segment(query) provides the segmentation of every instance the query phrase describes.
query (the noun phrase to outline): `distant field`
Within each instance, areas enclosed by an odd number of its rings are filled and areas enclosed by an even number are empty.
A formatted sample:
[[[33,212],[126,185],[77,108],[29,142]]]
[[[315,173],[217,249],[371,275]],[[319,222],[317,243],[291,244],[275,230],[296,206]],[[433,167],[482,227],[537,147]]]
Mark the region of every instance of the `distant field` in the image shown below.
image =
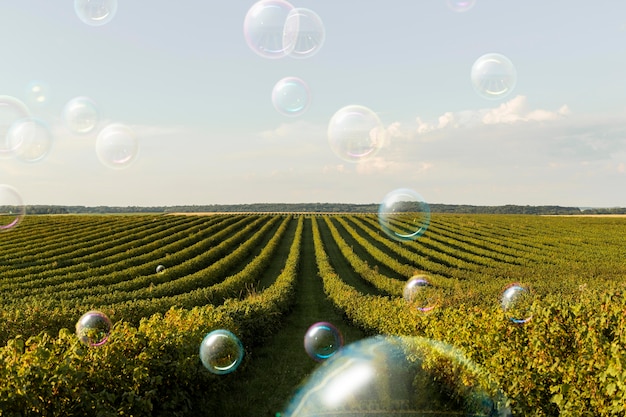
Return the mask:
[[[418,335],[455,345],[491,375],[508,397],[515,415],[557,416],[580,415],[592,409],[596,416],[613,415],[626,408],[626,303],[623,296],[626,279],[625,215],[554,216],[433,214],[427,232],[414,242],[395,242],[381,232],[375,214],[332,214],[172,213],[168,215],[119,215],[27,216],[17,229],[3,232],[0,259],[0,357],[4,364],[0,372],[0,415],[88,415],[98,409],[102,415],[258,415],[274,416],[293,394],[297,385],[316,365],[303,353],[302,336],[307,324],[327,320],[337,324],[350,342],[374,334]],[[225,377],[208,373],[197,358],[201,337],[214,328],[229,328],[242,340],[247,353],[240,368]],[[116,325],[109,341],[104,347],[87,349],[76,340],[73,331],[77,318],[92,308],[106,313]],[[533,297],[532,319],[524,325],[513,325],[498,305],[503,287],[516,282],[530,289]],[[430,313],[420,312],[401,297],[405,282],[416,273],[427,276],[438,299]],[[156,266],[163,265],[166,271],[156,274]]]

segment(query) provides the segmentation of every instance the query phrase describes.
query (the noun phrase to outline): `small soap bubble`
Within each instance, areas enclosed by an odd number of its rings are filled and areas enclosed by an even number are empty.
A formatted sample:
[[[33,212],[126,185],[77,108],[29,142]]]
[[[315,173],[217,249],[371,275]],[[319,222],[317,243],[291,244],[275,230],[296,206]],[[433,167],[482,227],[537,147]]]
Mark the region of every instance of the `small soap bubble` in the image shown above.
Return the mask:
[[[253,4],[247,13],[244,20],[244,34],[247,45],[257,54],[262,57],[272,59],[282,58],[290,54],[294,49],[297,37],[297,27],[294,27],[294,20],[286,21],[289,14],[294,8],[289,2],[282,0],[262,0]]]
[[[156,268],[156,273],[161,273],[165,271],[165,267],[162,265],[158,265]]]
[[[517,80],[517,74],[516,69],[511,60],[502,54],[494,53],[488,53],[477,59],[473,65],[471,71],[471,80],[476,92],[483,97],[489,99],[500,99],[508,96],[514,90]]]
[[[358,105],[349,105],[338,110],[332,117],[329,124],[327,132],[330,146],[334,153],[342,159],[349,162],[357,162],[369,159],[375,155],[382,147],[385,141],[385,129],[377,114],[370,109],[366,107]]]
[[[7,141],[9,148],[13,149],[14,156],[19,159],[26,162],[34,162],[39,161],[45,157],[49,152],[52,146],[53,140],[51,132],[48,125],[40,119],[34,118],[25,118],[14,122],[7,135]]]
[[[323,363],[300,385],[282,413],[282,417],[328,416],[362,416],[366,415],[387,416],[441,416],[445,415],[511,417],[511,412],[508,400],[494,378],[453,346],[442,342],[415,336],[378,336],[360,340],[344,347],[335,355]]]
[[[82,134],[88,133],[95,129],[99,120],[99,113],[98,108],[95,102],[89,98],[85,97],[76,97],[65,104],[63,111],[63,119],[66,125],[72,132]]]
[[[43,106],[50,102],[51,96],[50,89],[48,85],[44,82],[37,80],[32,80],[27,86],[25,92],[26,100],[30,105],[35,106]]]
[[[304,336],[304,344],[305,350],[310,357],[317,361],[324,361],[338,352],[343,345],[343,338],[340,331],[333,325],[327,322],[319,322],[310,326]]]
[[[137,138],[133,130],[128,126],[121,124],[112,124],[107,126],[100,131],[96,140],[96,152],[98,157],[102,164],[110,168],[127,168],[136,158],[139,150],[139,146]]]
[[[403,297],[409,304],[418,310],[425,313],[433,310],[439,304],[439,298],[436,288],[428,281],[428,277],[424,275],[415,275],[408,280],[403,290]]]
[[[450,10],[457,12],[465,12],[469,10],[473,7],[475,6],[476,0],[446,0],[447,5]]]
[[[0,184],[0,231],[4,231],[13,229],[20,223],[25,215],[25,207],[20,193],[12,186],[4,184]]]
[[[383,231],[390,237],[398,241],[408,241],[416,239],[425,233],[430,223],[430,210],[429,206],[422,196],[413,190],[405,188],[401,188],[392,191],[385,196],[379,207],[378,216],[379,223]]]
[[[531,309],[533,302],[533,296],[529,289],[518,283],[512,283],[505,287],[501,294],[500,300],[500,304],[508,320],[516,324],[524,324],[530,321],[532,317]]]
[[[274,87],[272,93],[272,102],[277,111],[284,115],[292,117],[300,115],[306,111],[310,103],[310,93],[307,84],[299,78],[295,77],[286,77],[277,82]]]
[[[227,374],[235,371],[242,361],[244,354],[244,349],[240,340],[230,331],[223,329],[217,329],[207,334],[201,343],[199,353],[201,361],[204,367],[212,373],[220,375]]]
[[[16,121],[27,118],[31,116],[29,109],[23,102],[12,96],[0,96],[0,158],[8,158],[13,156],[15,149],[11,148],[11,145],[7,139],[9,130]]]
[[[289,40],[287,44],[293,44],[293,47],[289,54],[290,57],[299,59],[308,58],[318,53],[324,43],[326,34],[324,25],[318,14],[312,10],[305,8],[294,8],[288,14],[285,25],[285,37]]]
[[[76,324],[76,333],[80,341],[86,345],[92,347],[96,347],[104,345],[108,341],[112,328],[112,324],[109,318],[103,313],[99,311],[93,310],[86,313],[80,318]]]
[[[82,22],[90,26],[101,26],[110,22],[114,17],[116,13],[118,4],[118,0],[75,0],[74,5],[75,13]]]

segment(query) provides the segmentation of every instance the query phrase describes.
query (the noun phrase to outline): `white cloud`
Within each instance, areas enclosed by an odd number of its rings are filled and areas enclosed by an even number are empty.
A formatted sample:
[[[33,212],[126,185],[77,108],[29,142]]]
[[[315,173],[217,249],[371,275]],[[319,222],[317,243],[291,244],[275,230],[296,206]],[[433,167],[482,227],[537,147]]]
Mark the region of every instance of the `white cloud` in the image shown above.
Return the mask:
[[[424,121],[419,117],[416,118],[417,127],[414,131],[420,135],[443,129],[471,127],[482,125],[509,124],[524,122],[541,122],[557,120],[570,114],[569,106],[565,105],[561,106],[558,110],[554,111],[542,109],[529,109],[528,100],[526,96],[519,95],[497,107],[493,108],[474,110],[468,110],[456,112],[446,112],[437,118],[435,122]]]

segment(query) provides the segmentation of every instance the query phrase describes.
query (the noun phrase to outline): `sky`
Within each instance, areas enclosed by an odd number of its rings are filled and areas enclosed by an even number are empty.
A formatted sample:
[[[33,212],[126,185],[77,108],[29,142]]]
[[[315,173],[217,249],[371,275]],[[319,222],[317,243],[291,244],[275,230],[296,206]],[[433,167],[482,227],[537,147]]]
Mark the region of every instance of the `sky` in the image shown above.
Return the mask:
[[[283,31],[297,34],[318,16],[318,41],[309,55],[291,49],[278,58],[262,57],[247,40],[244,22],[258,23],[263,15],[250,13],[256,1],[119,0],[116,11],[95,26],[80,19],[80,8],[71,0],[3,0],[0,12],[0,134],[10,137],[24,119],[15,112],[15,99],[27,106],[27,114],[49,142],[35,143],[47,152],[34,161],[15,151],[7,138],[0,148],[0,182],[16,188],[25,204],[144,206],[255,203],[378,203],[390,190],[412,188],[430,203],[488,205],[555,205],[589,207],[626,207],[626,2],[619,0],[590,1],[436,0],[298,0],[263,3],[270,11],[294,8]],[[329,127],[340,110],[355,104],[377,118],[377,149],[361,158],[343,159],[330,144]],[[506,93],[494,92],[488,97],[472,84],[472,68],[481,56],[496,53],[509,59],[515,75],[507,74]],[[297,77],[307,85],[310,102],[302,111],[284,115],[272,103],[273,87],[284,77]],[[89,97],[97,107],[98,121],[89,132],[72,131],[64,117],[65,104],[77,97]],[[111,126],[122,126],[137,141],[129,163],[107,164],[103,152]],[[101,0],[85,0],[93,11]]]

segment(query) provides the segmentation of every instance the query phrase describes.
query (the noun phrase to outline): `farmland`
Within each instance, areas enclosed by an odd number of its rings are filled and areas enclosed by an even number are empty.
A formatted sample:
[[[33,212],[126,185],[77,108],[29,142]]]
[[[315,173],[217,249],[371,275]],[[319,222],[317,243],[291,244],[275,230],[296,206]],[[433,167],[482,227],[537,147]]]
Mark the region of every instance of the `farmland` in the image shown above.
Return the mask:
[[[451,344],[484,369],[508,397],[514,416],[617,415],[626,407],[626,303],[623,296],[626,279],[626,219],[617,217],[549,217],[525,215],[433,214],[427,232],[416,241],[396,242],[381,232],[375,214],[275,214],[231,213],[206,215],[92,215],[28,216],[13,230],[3,232],[0,259],[0,360],[5,364],[0,371],[0,415],[168,415],[276,415],[292,395],[297,385],[317,366],[301,347],[305,329],[314,322],[329,321],[339,327],[347,343],[378,334],[418,336]],[[204,334],[219,328],[229,329],[239,337],[247,351],[242,365],[230,375],[213,375],[203,368],[197,353]],[[72,330],[82,313],[94,309],[105,312],[115,325],[106,345],[92,349],[80,344]],[[529,288],[533,296],[532,319],[523,325],[511,324],[498,304],[503,287],[514,282]],[[437,293],[437,305],[427,313],[413,307],[403,298],[403,289],[410,276],[425,275]]]

